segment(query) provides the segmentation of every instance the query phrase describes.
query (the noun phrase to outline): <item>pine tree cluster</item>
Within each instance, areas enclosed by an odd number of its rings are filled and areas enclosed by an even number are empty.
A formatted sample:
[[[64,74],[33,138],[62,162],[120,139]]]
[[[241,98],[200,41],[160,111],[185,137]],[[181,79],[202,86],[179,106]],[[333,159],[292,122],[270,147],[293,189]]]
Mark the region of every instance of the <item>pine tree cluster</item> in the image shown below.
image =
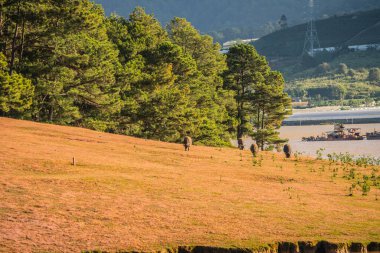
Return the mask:
[[[241,96],[233,72],[241,70],[231,63],[234,54],[220,55],[220,46],[214,43],[211,37],[200,34],[186,19],[174,18],[165,28],[151,15],[146,14],[142,8],[136,8],[127,19],[114,15],[106,17],[102,8],[88,0],[61,0],[57,1],[37,0],[0,0],[0,115],[66,125],[80,126],[97,130],[171,142],[179,142],[185,133],[189,133],[197,144],[220,146],[228,145],[231,137],[242,124],[246,125],[247,117],[260,114],[253,128],[240,132],[246,135],[261,129],[277,129],[283,118],[289,111],[289,102],[283,91],[283,79],[279,73],[272,72],[264,58],[258,55],[253,46],[236,47],[250,63],[246,66],[249,73],[243,77],[248,89],[249,96]],[[274,98],[264,103],[255,103],[269,97]],[[264,105],[265,109],[259,112],[256,107]],[[243,108],[238,107],[240,99],[243,99]],[[266,93],[258,95],[262,86]]]

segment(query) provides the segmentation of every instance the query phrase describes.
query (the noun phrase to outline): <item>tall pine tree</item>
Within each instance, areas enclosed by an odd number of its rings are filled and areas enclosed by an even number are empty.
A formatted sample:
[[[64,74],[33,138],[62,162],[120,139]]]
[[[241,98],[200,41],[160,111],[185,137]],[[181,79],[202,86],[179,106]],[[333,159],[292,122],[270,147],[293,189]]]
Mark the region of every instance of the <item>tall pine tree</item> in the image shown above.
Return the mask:
[[[227,56],[228,69],[225,73],[225,86],[235,91],[235,97],[237,104],[237,118],[239,122],[237,129],[237,139],[241,138],[245,135],[252,135],[262,150],[265,144],[279,143],[283,141],[278,137],[279,133],[275,130],[280,127],[285,116],[291,113],[290,98],[284,92],[284,81],[280,73],[271,71],[270,67],[263,56],[259,55],[253,46],[241,44],[231,48]]]
[[[225,56],[220,53],[220,44],[214,44],[212,38],[206,35],[201,35],[186,19],[180,18],[175,18],[168,24],[167,29],[171,40],[182,48],[184,52],[188,54],[195,60],[197,70],[191,82],[191,101],[193,101],[193,107],[196,108],[196,117],[198,118],[191,132],[196,141],[209,145],[226,145],[229,143],[230,133],[233,132],[234,122],[232,116],[234,108],[233,93],[223,89],[223,80],[220,76],[226,68]]]

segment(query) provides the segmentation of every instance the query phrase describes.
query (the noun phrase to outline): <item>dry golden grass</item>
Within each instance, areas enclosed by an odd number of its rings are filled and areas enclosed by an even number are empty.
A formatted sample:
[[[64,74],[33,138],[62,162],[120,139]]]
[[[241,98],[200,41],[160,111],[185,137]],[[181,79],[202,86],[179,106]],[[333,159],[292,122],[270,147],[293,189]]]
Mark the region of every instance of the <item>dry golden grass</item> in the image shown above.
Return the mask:
[[[339,176],[333,180],[326,161],[318,161],[304,158],[300,161],[290,160],[285,161],[282,154],[262,153],[263,159],[262,166],[254,166],[249,151],[240,151],[228,148],[214,148],[193,146],[191,151],[186,153],[181,145],[165,143],[103,133],[77,128],[66,127],[0,118],[0,252],[23,252],[40,251],[69,252],[89,249],[116,250],[120,249],[151,250],[168,246],[189,245],[200,245],[248,247],[260,244],[278,241],[318,240],[323,239],[342,242],[349,241],[380,241],[380,201],[375,200],[376,191],[372,190],[367,197],[358,192],[352,197],[347,196],[349,183]],[[70,166],[73,155],[77,160],[77,166]],[[321,165],[326,166],[326,171],[321,171]]]

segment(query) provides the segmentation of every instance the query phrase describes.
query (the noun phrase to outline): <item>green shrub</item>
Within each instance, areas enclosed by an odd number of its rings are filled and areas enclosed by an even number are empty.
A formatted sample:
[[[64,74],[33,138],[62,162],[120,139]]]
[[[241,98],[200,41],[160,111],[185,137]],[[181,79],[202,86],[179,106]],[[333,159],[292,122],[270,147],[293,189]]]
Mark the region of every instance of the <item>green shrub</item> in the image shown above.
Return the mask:
[[[378,68],[373,68],[369,70],[368,79],[369,81],[373,81],[375,82],[380,81],[380,69]]]
[[[353,69],[349,69],[347,74],[349,75],[347,76],[354,77],[355,75],[355,71]]]
[[[317,68],[316,69],[316,74],[325,74],[329,72],[330,72],[331,68],[330,64],[326,62],[319,64]]]
[[[344,75],[348,74],[349,70],[348,66],[344,63],[340,63],[338,66],[337,73],[340,74],[344,74]]]

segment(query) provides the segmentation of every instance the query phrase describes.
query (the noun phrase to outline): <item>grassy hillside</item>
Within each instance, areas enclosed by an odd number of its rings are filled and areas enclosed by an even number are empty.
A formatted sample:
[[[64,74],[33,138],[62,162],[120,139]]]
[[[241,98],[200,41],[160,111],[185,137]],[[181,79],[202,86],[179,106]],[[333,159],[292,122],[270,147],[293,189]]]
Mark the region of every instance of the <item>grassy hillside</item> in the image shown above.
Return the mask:
[[[249,152],[226,148],[193,147],[191,152],[185,153],[182,146],[97,132],[83,129],[35,123],[4,118],[0,118],[0,248],[0,252],[76,252],[87,249],[116,250],[124,249],[149,250],[178,245],[202,245],[248,247],[278,241],[320,240],[324,239],[338,242],[355,241],[380,241],[380,203],[377,199],[380,195],[380,191],[373,185],[367,196],[362,196],[362,189],[358,185],[353,191],[354,196],[347,196],[354,181],[379,179],[379,166],[348,166],[306,158],[285,160],[282,154],[263,153],[253,161]],[[71,165],[73,155],[78,163],[75,167]],[[356,179],[347,178],[353,174]]]
[[[316,23],[319,39],[321,47],[336,47],[361,44],[380,43],[380,9],[370,11],[353,13],[349,15],[337,16],[322,20],[318,20]],[[303,50],[305,35],[307,28],[307,24],[302,24],[290,28],[272,33],[255,42],[254,44],[258,51],[268,57],[296,57],[301,55]]]

